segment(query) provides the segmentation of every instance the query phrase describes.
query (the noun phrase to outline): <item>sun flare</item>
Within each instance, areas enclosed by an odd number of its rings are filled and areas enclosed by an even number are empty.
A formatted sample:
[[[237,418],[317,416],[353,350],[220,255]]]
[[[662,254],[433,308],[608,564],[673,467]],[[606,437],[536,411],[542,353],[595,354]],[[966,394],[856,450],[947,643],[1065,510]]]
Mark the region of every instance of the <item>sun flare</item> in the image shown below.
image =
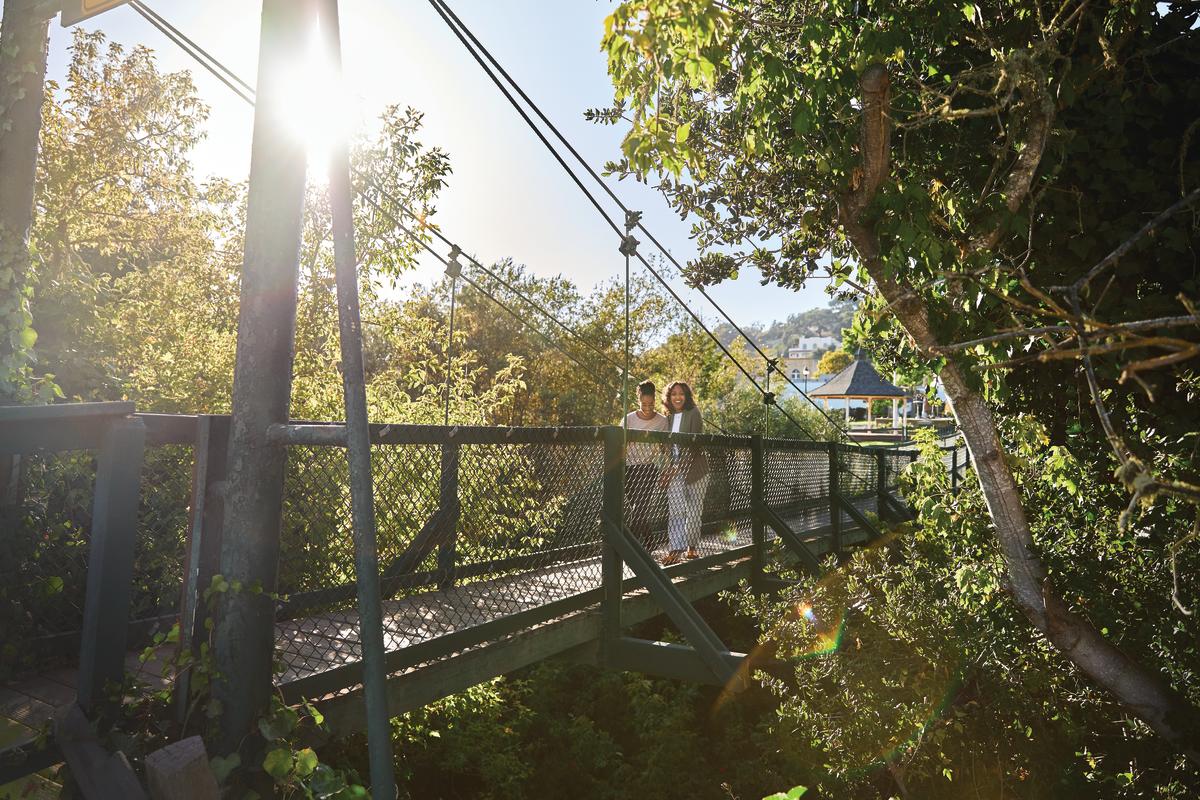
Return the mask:
[[[322,186],[328,183],[330,166],[335,149],[348,135],[350,128],[350,112],[346,88],[339,69],[331,57],[319,27],[314,26],[307,49],[295,58],[281,107],[286,127],[303,145],[306,152],[309,182]]]

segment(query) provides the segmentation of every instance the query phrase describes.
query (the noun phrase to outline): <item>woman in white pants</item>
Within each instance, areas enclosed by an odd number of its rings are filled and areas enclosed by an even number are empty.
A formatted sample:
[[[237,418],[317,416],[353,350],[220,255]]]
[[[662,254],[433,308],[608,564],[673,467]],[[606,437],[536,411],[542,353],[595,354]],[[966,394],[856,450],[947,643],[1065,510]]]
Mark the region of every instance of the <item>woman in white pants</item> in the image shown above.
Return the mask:
[[[670,461],[660,480],[666,487],[668,506],[668,551],[661,561],[663,565],[676,564],[683,558],[694,559],[698,557],[697,547],[700,537],[704,498],[709,476],[707,460],[701,447],[684,444],[672,443],[669,449]],[[699,410],[696,406],[691,388],[686,382],[676,381],[669,385],[664,393],[664,404],[668,419],[668,430],[674,433],[698,434],[703,432],[703,421]]]

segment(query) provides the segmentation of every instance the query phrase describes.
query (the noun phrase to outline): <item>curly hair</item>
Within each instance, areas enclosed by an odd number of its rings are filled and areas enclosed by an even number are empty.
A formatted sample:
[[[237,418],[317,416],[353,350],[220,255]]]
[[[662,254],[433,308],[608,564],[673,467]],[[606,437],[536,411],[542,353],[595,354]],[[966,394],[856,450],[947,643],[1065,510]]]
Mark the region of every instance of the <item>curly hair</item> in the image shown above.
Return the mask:
[[[677,380],[669,384],[665,389],[662,398],[665,411],[669,415],[675,410],[671,407],[669,398],[673,390],[677,387],[682,389],[685,397],[684,410],[690,410],[696,407],[693,391],[687,382]]]

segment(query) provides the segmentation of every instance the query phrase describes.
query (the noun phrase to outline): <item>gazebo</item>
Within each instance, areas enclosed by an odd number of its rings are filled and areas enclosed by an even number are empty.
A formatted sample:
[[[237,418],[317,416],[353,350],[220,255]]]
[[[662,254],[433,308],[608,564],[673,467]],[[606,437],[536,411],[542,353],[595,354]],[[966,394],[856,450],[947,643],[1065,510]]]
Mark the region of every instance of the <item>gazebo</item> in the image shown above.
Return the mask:
[[[850,420],[850,403],[853,399],[866,401],[868,425],[872,422],[871,400],[890,399],[892,403],[892,416],[895,421],[897,403],[906,397],[905,391],[882,378],[872,364],[860,352],[851,364],[839,372],[822,385],[808,393],[810,397],[821,399],[826,410],[830,399],[843,399],[845,403],[845,411],[847,426]],[[904,403],[904,428],[907,421],[907,403]]]

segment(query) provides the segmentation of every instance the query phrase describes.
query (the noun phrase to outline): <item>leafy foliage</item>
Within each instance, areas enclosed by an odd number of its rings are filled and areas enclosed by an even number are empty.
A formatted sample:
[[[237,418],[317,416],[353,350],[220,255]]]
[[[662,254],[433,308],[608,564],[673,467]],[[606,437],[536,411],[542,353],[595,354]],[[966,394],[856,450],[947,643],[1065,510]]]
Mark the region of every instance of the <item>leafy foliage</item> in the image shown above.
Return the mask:
[[[821,376],[834,375],[840,372],[854,362],[854,355],[844,350],[832,350],[822,355],[819,361],[816,370],[816,376]]]
[[[604,40],[615,90],[613,115],[629,126],[616,172],[654,180],[675,208],[695,220],[697,240],[723,255],[699,258],[688,270],[696,282],[715,283],[750,262],[784,286],[829,269],[834,285],[864,294],[852,339],[869,347],[882,367],[915,378],[931,370],[955,375],[955,391],[990,419],[1035,418],[1004,433],[1002,460],[1018,476],[1019,496],[998,493],[958,514],[927,507],[941,526],[980,525],[989,513],[1024,512],[1037,557],[1050,569],[1041,593],[1060,592],[1082,626],[1099,633],[1150,668],[1124,686],[1152,684],[1161,670],[1184,692],[1198,656],[1190,646],[1162,646],[1190,622],[1188,589],[1172,585],[1170,565],[1195,538],[1197,489],[1195,419],[1197,337],[1194,208],[1199,194],[1193,118],[1174,109],[1197,98],[1194,4],[1001,2],[980,4],[633,0],[613,11]],[[1099,741],[1066,738],[1061,764],[1077,749],[1103,766],[1079,767],[1114,781],[1101,791],[1170,795],[1170,758],[1145,745],[1134,757],[1119,742],[1139,742],[1138,727],[1084,686],[1065,690],[1074,675],[1047,655],[1043,682],[1068,703],[1041,699],[1040,718],[1096,731]],[[965,640],[993,642],[997,668],[1023,672],[1038,647],[1012,620],[990,617]],[[925,614],[931,602],[914,581],[905,598],[917,631],[881,610],[870,612],[896,640],[936,643],[950,621]],[[879,713],[897,699],[845,672],[837,687]],[[945,551],[910,546],[905,552],[930,581],[945,567]],[[996,562],[983,549],[955,554],[964,576],[990,575]],[[905,567],[864,567],[874,592],[902,582]],[[1033,711],[1019,695],[989,684],[1001,709]],[[1038,584],[1007,585],[1023,598],[1038,595]],[[1012,536],[1002,555],[1016,559]],[[1011,746],[992,736],[999,754]]]

